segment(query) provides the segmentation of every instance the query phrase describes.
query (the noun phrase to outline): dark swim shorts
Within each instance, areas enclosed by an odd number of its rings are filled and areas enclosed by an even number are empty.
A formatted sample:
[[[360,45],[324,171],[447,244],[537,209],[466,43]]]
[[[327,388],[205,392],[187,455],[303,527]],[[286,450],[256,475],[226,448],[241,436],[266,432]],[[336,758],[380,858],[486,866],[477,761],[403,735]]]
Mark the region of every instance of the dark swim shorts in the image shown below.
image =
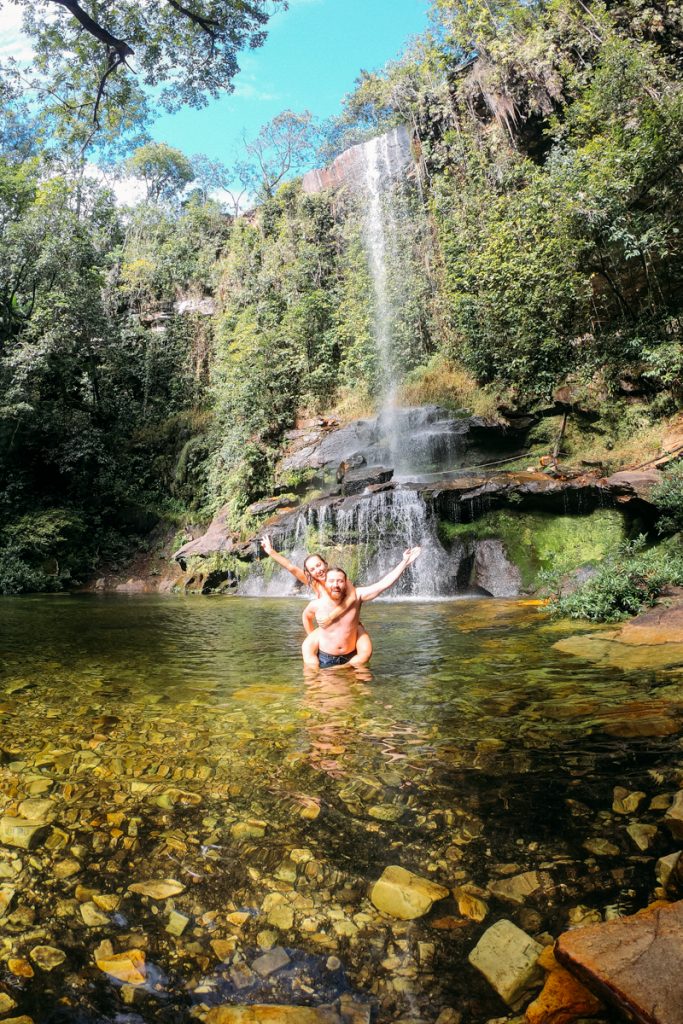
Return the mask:
[[[318,655],[320,668],[331,668],[345,665],[357,654],[355,648],[352,652],[342,655],[332,655],[319,650]]]

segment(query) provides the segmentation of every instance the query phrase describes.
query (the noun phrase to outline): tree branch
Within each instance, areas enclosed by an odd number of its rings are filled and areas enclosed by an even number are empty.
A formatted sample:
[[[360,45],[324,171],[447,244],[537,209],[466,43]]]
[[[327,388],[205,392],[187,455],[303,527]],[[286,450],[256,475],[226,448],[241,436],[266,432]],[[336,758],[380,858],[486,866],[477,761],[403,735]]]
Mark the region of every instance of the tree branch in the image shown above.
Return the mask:
[[[88,14],[79,4],[76,0],[50,0],[68,10],[72,15],[87,32],[103,43],[117,54],[119,58],[119,63],[125,62],[128,57],[132,56],[134,52],[127,42],[114,36],[105,28],[93,19]]]
[[[200,27],[212,40],[212,46],[215,42],[217,37],[214,29],[220,28],[220,23],[217,21],[196,13],[183,6],[176,0],[168,0],[168,3],[178,12]]]

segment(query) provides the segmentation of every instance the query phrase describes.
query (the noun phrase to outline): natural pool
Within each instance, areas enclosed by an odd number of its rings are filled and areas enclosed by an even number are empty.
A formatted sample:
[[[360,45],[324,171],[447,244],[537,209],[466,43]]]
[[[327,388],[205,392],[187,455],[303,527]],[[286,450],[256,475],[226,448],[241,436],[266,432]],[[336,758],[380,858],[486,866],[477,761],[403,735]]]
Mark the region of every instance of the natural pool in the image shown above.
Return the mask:
[[[463,1024],[479,1024],[511,1013],[466,958],[488,925],[505,916],[546,943],[590,907],[609,915],[641,906],[654,888],[654,858],[673,849],[662,825],[661,796],[675,789],[683,765],[681,669],[631,672],[597,667],[553,649],[555,641],[583,627],[557,624],[521,601],[377,602],[363,612],[376,646],[372,681],[336,671],[305,681],[299,659],[301,601],[264,599],[59,596],[0,600],[2,647],[0,658],[0,836],[28,847],[0,842],[0,1006],[43,1022],[186,1022],[221,1004],[277,1003],[316,1006],[346,996],[371,1008],[372,1021],[434,1022],[445,1007],[461,1013]],[[386,866],[401,865],[448,888],[452,894],[419,920],[404,922],[379,913],[367,894]],[[615,785],[647,794],[636,815],[619,815],[612,808]],[[540,887],[515,903],[503,882],[537,870]],[[163,878],[174,882],[151,895],[128,890],[129,886]],[[344,1021],[365,1022],[367,1011],[347,1001]],[[650,824],[646,848],[626,829]]]

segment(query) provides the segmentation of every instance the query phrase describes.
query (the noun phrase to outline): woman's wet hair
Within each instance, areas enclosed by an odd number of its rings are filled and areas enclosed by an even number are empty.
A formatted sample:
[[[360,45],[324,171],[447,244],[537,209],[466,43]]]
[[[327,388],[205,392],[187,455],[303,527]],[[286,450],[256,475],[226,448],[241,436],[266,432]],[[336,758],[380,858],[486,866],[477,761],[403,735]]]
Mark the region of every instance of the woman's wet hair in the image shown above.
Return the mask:
[[[307,555],[304,561],[303,565],[303,569],[306,576],[310,584],[314,580],[310,573],[307,567],[307,564],[311,559],[316,558],[323,562],[327,568],[328,563],[320,554],[312,553]]]

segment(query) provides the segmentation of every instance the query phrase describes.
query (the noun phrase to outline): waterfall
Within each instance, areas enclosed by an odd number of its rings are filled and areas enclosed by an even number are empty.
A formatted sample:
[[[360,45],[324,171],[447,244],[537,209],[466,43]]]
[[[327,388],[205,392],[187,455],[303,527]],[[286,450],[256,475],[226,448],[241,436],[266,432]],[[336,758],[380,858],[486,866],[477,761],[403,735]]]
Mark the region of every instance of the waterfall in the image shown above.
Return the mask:
[[[392,338],[392,325],[393,313],[388,280],[388,260],[396,243],[397,233],[393,209],[385,185],[395,180],[397,171],[402,165],[399,154],[396,167],[393,160],[392,135],[388,134],[370,140],[364,147],[364,172],[363,186],[367,199],[363,234],[372,282],[374,303],[373,320],[373,331],[377,354],[379,375],[382,383],[382,413],[392,466],[398,449],[396,425],[396,395],[397,385]]]
[[[419,545],[423,548],[421,556],[388,593],[388,597],[419,597],[427,599],[452,595],[456,590],[459,558],[446,552],[439,540],[432,515],[419,492],[408,488],[383,491],[333,505],[308,506],[291,520],[287,530],[279,535],[278,544],[292,562],[302,567],[306,554],[318,552],[332,565],[341,565],[358,586],[374,583],[400,562],[406,548]],[[297,593],[300,588],[289,573],[272,562],[263,562],[254,566],[239,590],[243,595],[286,596]]]

